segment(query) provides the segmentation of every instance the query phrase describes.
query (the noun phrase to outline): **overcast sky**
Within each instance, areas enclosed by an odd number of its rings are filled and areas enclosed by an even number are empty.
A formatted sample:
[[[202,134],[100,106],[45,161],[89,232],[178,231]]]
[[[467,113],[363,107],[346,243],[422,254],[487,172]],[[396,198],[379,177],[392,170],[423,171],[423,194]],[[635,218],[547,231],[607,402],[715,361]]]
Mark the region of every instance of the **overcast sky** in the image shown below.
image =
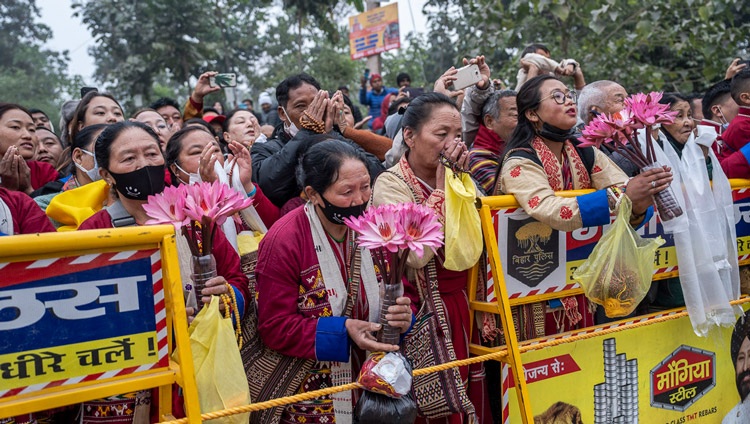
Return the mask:
[[[69,67],[69,73],[73,75],[80,74],[88,85],[94,84],[92,76],[95,68],[93,59],[88,53],[88,48],[95,42],[79,18],[74,18],[70,0],[36,0],[41,12],[41,22],[49,26],[53,32],[53,39],[47,44],[48,48],[59,51],[68,49],[70,58]],[[421,11],[426,0],[400,0],[399,5],[399,12],[402,41],[405,34],[411,31],[416,27],[418,31],[424,31],[426,23]],[[383,1],[380,5],[385,5],[394,1]],[[414,15],[412,18],[411,11]]]

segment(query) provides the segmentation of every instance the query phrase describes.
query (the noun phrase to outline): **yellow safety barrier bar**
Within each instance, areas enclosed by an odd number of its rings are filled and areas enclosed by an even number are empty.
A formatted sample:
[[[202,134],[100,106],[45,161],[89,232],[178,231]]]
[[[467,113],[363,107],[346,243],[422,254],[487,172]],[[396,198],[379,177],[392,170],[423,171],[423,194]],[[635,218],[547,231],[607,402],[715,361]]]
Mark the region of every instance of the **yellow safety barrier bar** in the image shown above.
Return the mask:
[[[87,370],[75,361],[66,365],[63,381],[47,378],[51,370],[35,376],[43,383],[24,388],[24,383],[5,379],[0,382],[0,418],[11,417],[120,394],[153,388],[159,388],[159,399],[152,402],[158,405],[160,419],[170,419],[172,415],[172,384],[177,383],[183,388],[188,423],[201,423],[197,390],[187,328],[187,323],[173,227],[164,225],[101,230],[23,235],[0,237],[0,266],[5,274],[0,279],[0,289],[10,290],[27,282],[18,280],[18,272],[7,272],[10,267],[27,267],[27,281],[36,282],[35,273],[46,272],[47,291],[54,289],[58,275],[69,274],[77,265],[108,254],[111,261],[125,261],[112,254],[120,252],[123,258],[140,251],[157,251],[161,266],[160,272],[163,289],[167,352],[158,363],[137,367],[126,365],[113,377],[106,376],[114,370],[102,374],[96,372],[90,381],[86,381]],[[86,349],[102,349],[102,340],[82,340],[77,345],[87,345]],[[45,347],[45,349],[63,352],[73,348],[67,345]],[[175,346],[180,347],[177,352],[179,364],[171,359]],[[149,256],[145,256],[143,266],[151,270]],[[20,352],[11,352],[5,356],[16,356]],[[153,302],[158,302],[156,287]],[[62,369],[61,365],[48,365],[48,368],[56,367]],[[73,283],[82,284],[76,276]],[[100,318],[107,321],[109,316],[105,315]],[[117,283],[117,275],[110,281]],[[163,341],[165,337],[154,332]],[[76,356],[66,353],[58,356]],[[157,307],[152,303],[151,311]],[[96,268],[87,270],[98,272]]]

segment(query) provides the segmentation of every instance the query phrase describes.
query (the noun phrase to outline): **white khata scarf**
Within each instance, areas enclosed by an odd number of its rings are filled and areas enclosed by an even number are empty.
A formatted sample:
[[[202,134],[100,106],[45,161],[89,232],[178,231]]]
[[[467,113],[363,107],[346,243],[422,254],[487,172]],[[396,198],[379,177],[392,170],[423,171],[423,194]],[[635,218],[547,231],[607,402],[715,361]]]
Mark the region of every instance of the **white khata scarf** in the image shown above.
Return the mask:
[[[0,233],[7,235],[14,235],[13,224],[13,218],[9,208],[2,198],[0,198]]]

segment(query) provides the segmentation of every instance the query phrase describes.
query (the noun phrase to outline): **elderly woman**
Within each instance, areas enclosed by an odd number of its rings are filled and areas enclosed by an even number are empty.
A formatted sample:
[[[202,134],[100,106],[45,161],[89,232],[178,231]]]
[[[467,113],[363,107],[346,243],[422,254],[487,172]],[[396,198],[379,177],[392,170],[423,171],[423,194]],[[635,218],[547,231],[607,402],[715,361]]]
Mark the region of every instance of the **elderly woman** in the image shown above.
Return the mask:
[[[506,148],[495,194],[513,194],[521,207],[533,218],[559,231],[572,231],[579,228],[609,224],[617,199],[623,192],[632,202],[631,225],[640,225],[648,220],[647,213],[652,211],[653,195],[668,187],[672,179],[671,173],[663,169],[654,169],[643,172],[629,180],[623,172],[601,151],[592,147],[578,148],[574,127],[576,123],[576,93],[570,90],[554,76],[542,75],[531,79],[523,85],[517,96],[518,110],[518,124]],[[593,324],[583,296],[562,299],[567,318],[558,324],[554,319],[546,319],[545,331],[525,335],[529,338],[542,336]],[[556,196],[556,190],[595,189],[593,193],[571,198]]]
[[[379,295],[378,280],[369,251],[358,247],[356,234],[344,224],[343,219],[360,215],[366,207],[371,193],[370,180],[365,157],[355,147],[343,142],[331,140],[318,143],[306,152],[301,165],[301,178],[309,202],[282,217],[261,242],[256,273],[258,297],[258,333],[264,345],[277,354],[262,355],[261,361],[282,358],[273,364],[273,374],[260,379],[251,366],[248,375],[259,395],[253,394],[255,402],[350,382],[357,373],[367,351],[396,351],[398,346],[376,342],[372,332],[379,330]],[[345,392],[338,395],[300,402],[256,414],[251,421],[262,423],[332,423],[351,415],[358,393]],[[413,308],[409,297],[399,297],[386,316],[389,324],[406,332],[412,321]],[[256,364],[257,369],[264,371],[263,365]]]
[[[58,172],[50,164],[33,160],[36,154],[38,146],[36,128],[30,113],[20,105],[8,103],[0,103],[0,185],[10,190],[15,190],[30,194],[35,190],[58,178]]]
[[[149,126],[135,122],[120,122],[107,127],[97,139],[95,150],[101,176],[114,191],[118,199],[113,205],[96,213],[80,225],[79,230],[98,229],[138,225],[143,225],[149,219],[143,208],[148,196],[160,193],[164,188],[164,158],[160,149],[158,137]],[[217,276],[207,281],[200,300],[205,304],[209,304],[212,294],[217,296],[227,293],[230,286],[234,292],[240,313],[244,313],[245,298],[248,300],[247,279],[241,271],[239,258],[221,231],[215,233],[213,252],[216,259]],[[140,392],[134,396],[119,396],[114,399],[138,415],[138,408],[148,408],[148,402],[143,399],[149,397],[149,392]],[[87,419],[89,414],[95,413],[96,409],[83,407],[83,423],[92,422]],[[186,308],[189,317],[195,314],[193,308]]]
[[[447,95],[436,93],[423,94],[412,101],[403,116],[403,138],[408,150],[397,164],[379,177],[373,189],[373,204],[413,202],[431,207],[443,223],[445,214],[445,167],[440,164],[440,155],[444,156],[464,169],[468,169],[468,151],[461,139],[462,130],[459,110]],[[423,286],[423,293],[428,290],[427,284],[436,278],[440,301],[443,306],[438,312],[440,321],[446,323],[447,340],[440,340],[439,343],[447,343],[455,359],[464,359],[468,357],[470,319],[467,293],[468,271],[451,271],[443,267],[444,252],[441,248],[436,254],[427,250],[421,259],[410,255],[407,265],[411,272],[418,274],[417,283]],[[461,367],[458,373],[453,369],[444,372],[444,378],[454,381],[457,393],[445,395],[464,398],[463,413],[455,413],[446,418],[444,422],[461,423],[476,410],[479,422],[483,422],[482,417],[484,406],[483,391],[478,383],[470,393],[474,408],[466,398],[464,386],[469,380],[469,367]],[[483,370],[478,366],[476,376],[483,376]],[[424,297],[420,302],[428,301]]]

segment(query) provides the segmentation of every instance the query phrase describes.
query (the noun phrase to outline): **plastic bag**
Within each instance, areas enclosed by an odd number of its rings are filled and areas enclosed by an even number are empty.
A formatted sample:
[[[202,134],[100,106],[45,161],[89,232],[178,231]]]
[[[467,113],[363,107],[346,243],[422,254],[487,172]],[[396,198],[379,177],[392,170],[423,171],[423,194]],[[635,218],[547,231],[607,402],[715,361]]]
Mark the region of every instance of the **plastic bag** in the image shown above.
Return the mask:
[[[248,385],[234,332],[231,319],[222,317],[219,310],[219,296],[212,296],[210,306],[202,308],[189,327],[191,349],[192,353],[201,412],[205,413],[250,404],[250,398]],[[245,413],[208,421],[206,423],[239,424],[246,424],[249,420],[249,413]]]
[[[656,249],[664,243],[663,238],[647,239],[641,238],[629,224],[632,205],[628,196],[621,196],[618,214],[610,229],[599,240],[588,259],[573,272],[573,278],[581,284],[588,299],[604,307],[606,316],[611,318],[626,316],[632,313],[647,293],[650,287],[653,273],[654,256]]]
[[[402,354],[392,352],[388,353],[380,352],[375,352],[370,355],[363,365],[360,371],[358,381],[362,386],[366,390],[397,398],[406,394],[410,391],[412,384],[411,368],[408,362]]]
[[[361,368],[358,380],[365,390],[358,401],[354,411],[353,424],[378,424],[382,423],[395,424],[412,424],[417,418],[417,404],[411,391],[412,379],[412,367],[402,354],[393,352],[389,353],[377,352],[371,354]]]
[[[483,238],[480,217],[475,205],[476,195],[476,188],[469,174],[464,172],[458,177],[450,168],[446,168],[445,199],[445,258],[444,267],[449,270],[462,271],[474,266],[478,261],[483,249]]]

